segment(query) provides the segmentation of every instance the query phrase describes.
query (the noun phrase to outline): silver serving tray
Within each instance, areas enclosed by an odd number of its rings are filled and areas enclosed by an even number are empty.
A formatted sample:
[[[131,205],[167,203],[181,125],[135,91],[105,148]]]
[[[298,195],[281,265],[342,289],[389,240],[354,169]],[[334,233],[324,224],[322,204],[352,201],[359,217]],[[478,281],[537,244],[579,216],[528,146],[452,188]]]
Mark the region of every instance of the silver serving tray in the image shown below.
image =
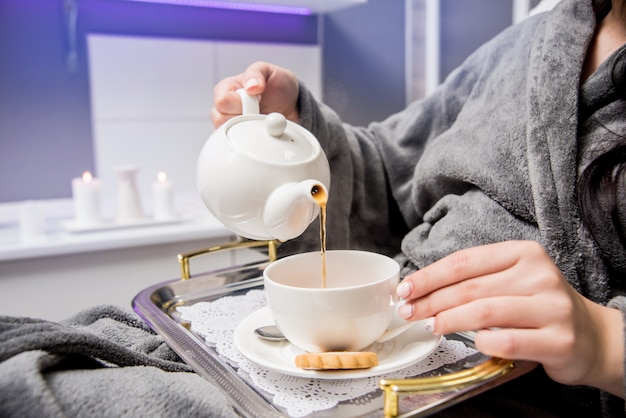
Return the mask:
[[[240,294],[263,286],[262,272],[268,262],[251,264],[218,270],[187,279],[177,279],[153,285],[139,292],[132,301],[133,308],[155,332],[161,335],[169,346],[197,373],[217,386],[230,401],[239,415],[252,418],[267,417],[288,417],[285,411],[273,404],[270,395],[258,389],[212,348],[203,342],[203,338],[190,331],[189,324],[183,321],[176,308],[180,306],[189,306],[201,301],[213,301],[222,297]],[[367,395],[351,401],[340,403],[337,407],[312,414],[311,418],[326,417],[358,417],[425,416],[460,402],[530,371],[537,365],[530,362],[506,361],[487,357],[479,353],[456,364],[447,365],[425,375],[403,380],[381,380],[380,388]],[[470,335],[454,334],[445,337],[461,341],[470,346],[474,346]]]

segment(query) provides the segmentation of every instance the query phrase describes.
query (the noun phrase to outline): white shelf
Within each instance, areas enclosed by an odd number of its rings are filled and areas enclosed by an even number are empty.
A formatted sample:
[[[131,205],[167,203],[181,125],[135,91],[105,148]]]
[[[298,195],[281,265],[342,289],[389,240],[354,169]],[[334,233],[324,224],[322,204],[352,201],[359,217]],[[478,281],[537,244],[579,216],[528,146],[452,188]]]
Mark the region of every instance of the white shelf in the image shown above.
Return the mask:
[[[26,240],[21,239],[17,221],[20,202],[0,204],[0,262],[5,261],[63,255],[164,244],[197,240],[223,238],[228,241],[234,238],[233,234],[228,230],[204,208],[186,204],[188,212],[182,222],[157,224],[143,227],[100,230],[92,232],[74,233],[66,231],[63,225],[71,219],[72,204],[71,199],[39,201],[46,213],[45,234]]]

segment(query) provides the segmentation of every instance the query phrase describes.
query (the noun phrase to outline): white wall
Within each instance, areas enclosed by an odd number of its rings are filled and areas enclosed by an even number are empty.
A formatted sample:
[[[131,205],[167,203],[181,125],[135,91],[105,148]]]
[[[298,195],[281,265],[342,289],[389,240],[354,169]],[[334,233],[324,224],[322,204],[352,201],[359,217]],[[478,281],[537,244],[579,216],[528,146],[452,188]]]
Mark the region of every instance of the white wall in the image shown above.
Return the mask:
[[[177,259],[177,254],[228,242],[224,237],[210,240],[199,240],[86,253],[0,262],[0,314],[4,315],[33,317],[56,321],[65,319],[84,309],[103,304],[111,304],[129,308],[134,297],[142,290],[153,285],[182,277]],[[251,262],[261,262],[266,260],[265,256],[253,250],[240,250],[229,252],[210,254],[190,260],[190,269],[193,276],[200,276],[204,273],[231,266],[236,266]]]
[[[189,196],[197,196],[195,185],[195,168],[197,156],[202,146],[213,130],[210,118],[213,86],[222,78],[241,72],[254,61],[265,60],[290,68],[317,96],[321,97],[321,47],[313,45],[264,44],[98,35],[88,36],[92,115],[96,174],[102,181],[105,200],[114,201],[117,181],[114,167],[126,165],[139,166],[138,184],[146,214],[151,214],[150,186],[159,171],[164,171],[175,185],[177,193]]]

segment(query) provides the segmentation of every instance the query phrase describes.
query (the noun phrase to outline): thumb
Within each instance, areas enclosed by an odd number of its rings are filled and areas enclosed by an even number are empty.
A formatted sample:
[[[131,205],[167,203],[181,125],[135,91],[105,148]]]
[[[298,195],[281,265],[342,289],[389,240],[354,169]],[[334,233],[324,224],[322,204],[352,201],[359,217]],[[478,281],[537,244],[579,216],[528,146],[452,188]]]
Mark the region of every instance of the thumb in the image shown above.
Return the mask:
[[[256,95],[260,94],[265,90],[267,79],[272,73],[275,67],[269,63],[260,61],[252,64],[244,71],[242,82],[244,88],[248,94]]]

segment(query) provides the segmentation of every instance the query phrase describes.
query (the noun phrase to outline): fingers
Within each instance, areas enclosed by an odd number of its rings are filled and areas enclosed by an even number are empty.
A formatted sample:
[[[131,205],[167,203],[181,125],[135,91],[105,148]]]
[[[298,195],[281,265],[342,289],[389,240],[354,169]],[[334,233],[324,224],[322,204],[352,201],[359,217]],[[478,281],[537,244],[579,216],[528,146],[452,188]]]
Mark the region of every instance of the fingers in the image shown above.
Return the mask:
[[[476,334],[475,339],[476,348],[486,355],[503,358],[532,361],[542,364],[547,373],[555,380],[567,384],[579,384],[589,371],[589,358],[596,357],[595,353],[597,348],[586,353],[575,349],[576,341],[575,334],[568,332],[559,332],[559,329],[547,327],[540,329],[512,329],[482,330]]]
[[[581,302],[577,313],[564,313],[560,321],[552,321],[540,328],[508,328],[492,330],[480,330],[475,337],[476,348],[487,355],[505,358],[535,361],[541,364],[548,375],[555,381],[569,385],[582,385],[596,387],[621,397],[624,392],[624,384],[623,361],[624,357],[623,342],[623,323],[621,311],[593,303],[577,294],[576,298]],[[548,311],[561,310],[558,306],[550,306]]]
[[[248,67],[243,74],[241,79],[242,87],[250,94],[261,95],[265,90],[266,86],[266,82],[271,76],[275,70],[276,67],[266,62],[255,62]]]
[[[519,291],[524,288],[529,289],[528,280],[545,280],[546,276],[551,274],[557,278],[560,274],[549,257],[538,243],[529,241],[511,241],[475,247],[458,251],[406,277],[398,287],[397,292],[400,297],[407,300],[414,300],[449,287],[460,294],[467,300],[471,300],[472,296],[485,297],[502,290],[493,286],[504,285],[509,286],[513,283],[522,283],[512,290]],[[526,283],[520,282],[523,277]],[[491,287],[484,285],[488,282]]]
[[[241,88],[236,82],[228,82],[231,80],[224,80],[214,87],[214,105],[211,111],[211,118],[213,123],[216,128],[220,126],[232,117],[242,114],[242,105],[240,97],[236,92],[237,88]]]
[[[256,62],[248,67],[244,73],[234,76],[226,78],[217,83],[213,89],[214,105],[211,111],[211,118],[215,127],[219,127],[228,120],[235,116],[242,115],[242,105],[240,96],[236,92],[238,89],[245,88],[248,94],[255,95],[259,95],[264,91],[266,84],[266,77],[272,73],[272,66],[264,62]]]
[[[400,296],[406,299],[414,299],[428,294],[438,289],[472,278],[488,275],[510,269],[518,260],[519,249],[515,248],[525,244],[515,242],[507,242],[464,249],[447,256],[436,262],[417,271],[403,280],[405,288],[399,288]]]
[[[553,306],[559,301],[567,311],[571,308],[565,281],[545,251],[536,243],[510,242],[472,248],[455,253],[405,278],[396,291],[407,302],[398,309],[398,314],[405,319],[414,320],[436,317],[435,333],[445,333],[495,327],[510,327],[529,328],[543,326],[551,315],[532,316],[546,311],[546,307]]]
[[[516,280],[511,280],[514,273],[509,271],[505,271],[462,281],[449,285],[418,299],[408,301],[404,308],[399,314],[406,319],[420,319],[433,316],[442,311],[467,304],[477,300],[486,299],[503,295],[503,288],[506,288],[507,294],[521,296],[527,296],[533,292],[526,287],[526,283]]]
[[[504,328],[538,329],[555,320],[555,317],[545,312],[547,297],[525,296],[501,296],[480,299],[445,310],[436,314],[433,332],[437,334],[446,334],[461,331],[486,329],[495,327]]]
[[[548,329],[531,330],[517,329],[482,330],[475,335],[475,345],[481,352],[487,355],[503,358],[525,360],[551,364],[560,364],[559,356],[563,357],[563,351],[558,347],[561,336],[555,335]]]
[[[214,98],[214,105],[210,116],[215,127],[219,127],[228,120],[235,116],[242,115],[241,100],[236,91],[244,87],[248,94],[261,96],[260,109],[262,114],[277,112],[281,113],[290,120],[298,123],[299,117],[297,106],[298,92],[298,81],[294,74],[289,71],[265,62],[256,62],[251,65],[241,74],[223,79],[214,88],[213,94]]]

